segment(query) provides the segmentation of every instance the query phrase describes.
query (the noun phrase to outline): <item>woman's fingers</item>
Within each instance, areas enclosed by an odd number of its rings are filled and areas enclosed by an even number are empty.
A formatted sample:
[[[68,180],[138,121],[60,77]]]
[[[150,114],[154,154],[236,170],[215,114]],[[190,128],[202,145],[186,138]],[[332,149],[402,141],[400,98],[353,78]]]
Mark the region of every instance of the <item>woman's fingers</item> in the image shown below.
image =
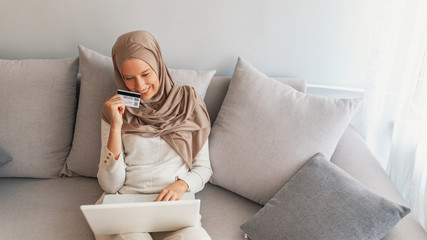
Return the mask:
[[[163,201],[163,199],[167,192],[165,190],[167,189],[163,189],[159,194],[155,200],[156,201]]]
[[[121,128],[123,123],[123,119],[122,115],[124,114],[125,110],[125,105],[123,101],[120,97],[120,96],[116,94],[109,99],[105,102],[105,108],[107,109],[107,113],[109,117],[111,126],[119,127]]]
[[[179,197],[177,193],[167,189],[163,189],[160,193],[155,200],[156,201],[174,201],[179,199]]]
[[[163,192],[161,192],[154,201],[165,201],[163,199],[165,195]]]
[[[114,108],[118,110],[120,114],[124,114],[125,109],[125,105],[120,103],[118,104],[116,104]]]
[[[174,194],[170,191],[164,196],[163,201],[171,201]]]
[[[180,200],[180,198],[178,194],[177,194],[173,195],[173,196],[170,201],[173,201]]]
[[[111,111],[118,110],[120,114],[124,114],[125,106],[124,102],[123,101],[120,97],[120,96],[116,94],[117,95],[112,96],[106,103],[108,107],[109,107]]]
[[[156,201],[171,201],[180,200],[183,193],[188,190],[189,186],[186,182],[182,180],[179,180],[174,182],[167,187],[162,190],[159,194],[155,200]]]
[[[124,101],[117,95],[116,95],[111,98],[110,99],[108,102],[110,102],[112,104],[119,104],[124,105]]]

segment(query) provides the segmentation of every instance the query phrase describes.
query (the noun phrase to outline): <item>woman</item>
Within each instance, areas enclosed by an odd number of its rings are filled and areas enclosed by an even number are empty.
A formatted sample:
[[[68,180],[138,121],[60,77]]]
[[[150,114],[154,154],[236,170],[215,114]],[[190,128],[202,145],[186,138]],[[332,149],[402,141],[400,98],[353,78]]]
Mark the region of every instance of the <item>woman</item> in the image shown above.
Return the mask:
[[[100,185],[105,192],[98,202],[102,203],[105,193],[133,194],[140,193],[159,193],[155,201],[168,201],[179,200],[185,191],[196,192],[201,190],[212,174],[208,148],[208,136],[210,132],[210,120],[203,100],[192,87],[179,85],[174,83],[164,62],[158,43],[152,35],[145,31],[135,31],[120,36],[113,47],[112,54],[116,84],[118,89],[141,93],[140,108],[127,107],[119,96],[114,92],[105,103],[102,113],[101,133],[102,137],[101,158],[98,171],[98,180]],[[166,234],[152,234],[162,239],[211,239],[202,226],[180,229]],[[116,239],[152,239],[150,233],[133,233],[112,236]]]

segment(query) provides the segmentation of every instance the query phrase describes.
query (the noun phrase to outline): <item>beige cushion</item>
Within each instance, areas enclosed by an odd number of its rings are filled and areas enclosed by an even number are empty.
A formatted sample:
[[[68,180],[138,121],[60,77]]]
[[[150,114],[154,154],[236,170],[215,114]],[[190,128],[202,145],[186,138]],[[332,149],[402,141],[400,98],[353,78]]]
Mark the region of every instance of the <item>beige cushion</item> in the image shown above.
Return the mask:
[[[113,66],[111,58],[98,53],[82,46],[79,46],[80,69],[82,77],[81,82],[80,93],[73,144],[73,145],[63,170],[62,174],[69,176],[78,175],[92,177],[96,177],[100,154],[101,141],[100,136],[101,111],[104,103],[109,94],[116,89],[113,70]],[[188,85],[193,86],[200,95],[204,94],[216,70],[206,71],[198,71],[173,69],[171,74],[174,81],[183,85]]]
[[[210,118],[212,125],[215,121],[222,104],[228,89],[230,83],[231,77],[215,76],[212,80],[207,90],[205,98],[204,98]],[[306,91],[306,82],[304,79],[292,78],[274,78],[281,82],[290,86],[300,92],[305,93]]]
[[[261,204],[265,204],[311,157],[320,152],[329,160],[339,140],[362,99],[332,99],[300,93],[288,86],[268,77],[257,70],[244,60],[239,58],[226,96],[220,111],[213,126],[210,138],[210,153],[213,170],[212,183],[223,187]]]
[[[194,87],[194,88],[199,95],[203,98],[205,98],[206,92],[209,85],[212,79],[216,72],[216,70],[200,71],[181,69],[175,69],[169,68],[169,71],[173,80],[181,85],[186,85]]]
[[[66,59],[44,60],[0,60],[0,95],[2,99],[0,103],[0,124],[1,128],[0,147],[14,159],[0,168],[0,177],[21,177],[50,178],[57,177],[61,170],[71,147],[76,107],[76,93],[78,61],[75,57]]]

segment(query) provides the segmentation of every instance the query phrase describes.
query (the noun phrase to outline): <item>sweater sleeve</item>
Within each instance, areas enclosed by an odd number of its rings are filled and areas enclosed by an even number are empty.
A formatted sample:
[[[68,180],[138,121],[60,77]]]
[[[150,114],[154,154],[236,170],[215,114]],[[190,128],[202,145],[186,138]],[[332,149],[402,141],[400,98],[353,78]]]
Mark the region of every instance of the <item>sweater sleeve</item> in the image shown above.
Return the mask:
[[[105,121],[101,119],[101,144],[100,161],[98,167],[98,171],[97,175],[98,181],[102,189],[107,193],[117,193],[124,184],[126,167],[125,166],[123,154],[123,149],[117,159],[115,161],[116,157],[107,147],[110,130],[110,125]]]
[[[183,175],[176,177],[186,182],[190,188],[187,190],[194,193],[202,190],[204,186],[209,180],[213,173],[210,162],[209,151],[208,139],[196,157],[193,163],[191,171]]]

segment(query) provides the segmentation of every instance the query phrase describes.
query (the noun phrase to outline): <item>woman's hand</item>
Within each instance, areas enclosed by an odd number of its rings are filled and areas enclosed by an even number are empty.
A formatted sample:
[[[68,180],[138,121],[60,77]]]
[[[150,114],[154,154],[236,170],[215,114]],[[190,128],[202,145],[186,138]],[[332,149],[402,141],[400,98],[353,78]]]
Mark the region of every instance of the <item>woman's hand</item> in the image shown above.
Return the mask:
[[[155,200],[156,201],[171,201],[180,200],[183,194],[183,193],[187,191],[189,187],[186,182],[182,180],[178,180],[162,190]]]
[[[105,104],[110,121],[110,124],[112,128],[117,128],[121,129],[123,122],[122,114],[123,115],[124,114],[125,106],[124,102],[123,101],[120,97],[120,96],[116,94],[106,101]]]

